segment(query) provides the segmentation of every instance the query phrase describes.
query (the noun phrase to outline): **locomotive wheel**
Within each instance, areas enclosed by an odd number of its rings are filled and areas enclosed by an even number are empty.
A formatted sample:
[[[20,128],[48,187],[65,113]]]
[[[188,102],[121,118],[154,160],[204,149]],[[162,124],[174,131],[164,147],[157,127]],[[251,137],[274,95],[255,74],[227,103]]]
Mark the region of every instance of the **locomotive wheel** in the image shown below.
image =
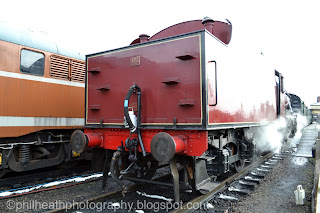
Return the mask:
[[[234,168],[236,172],[240,172],[244,167],[245,163],[245,160],[243,159],[241,159],[237,161],[233,163],[232,163]],[[229,147],[231,150],[233,155],[237,154],[236,153],[240,152],[236,145],[234,144],[230,144]]]
[[[244,167],[245,163],[245,160],[244,159],[240,159],[240,160],[233,163],[234,167],[236,171],[236,172],[240,172]]]

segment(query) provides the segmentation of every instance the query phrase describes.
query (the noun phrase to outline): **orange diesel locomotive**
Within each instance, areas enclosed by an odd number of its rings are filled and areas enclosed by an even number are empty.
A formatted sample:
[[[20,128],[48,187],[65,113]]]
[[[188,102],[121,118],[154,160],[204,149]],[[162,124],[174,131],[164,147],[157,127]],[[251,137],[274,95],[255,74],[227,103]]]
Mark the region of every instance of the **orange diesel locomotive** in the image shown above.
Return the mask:
[[[46,34],[18,28],[3,22],[0,22],[0,143],[0,177],[8,171],[19,172],[57,165],[79,158],[69,148],[70,135],[74,129],[83,128],[84,122],[83,114],[85,66],[84,57],[78,53],[64,49],[51,40]]]

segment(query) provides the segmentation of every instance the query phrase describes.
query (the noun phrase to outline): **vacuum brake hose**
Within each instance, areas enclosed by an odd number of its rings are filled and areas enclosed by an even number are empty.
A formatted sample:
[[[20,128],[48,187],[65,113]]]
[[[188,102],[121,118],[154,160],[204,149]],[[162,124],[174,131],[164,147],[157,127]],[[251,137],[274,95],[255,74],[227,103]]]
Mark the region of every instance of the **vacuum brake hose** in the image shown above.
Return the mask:
[[[138,137],[139,143],[144,157],[146,154],[142,140],[140,130],[141,112],[141,90],[139,86],[137,85],[132,85],[129,90],[125,98],[124,105],[124,115],[129,126],[129,128],[138,134]],[[131,96],[136,90],[137,92],[138,97],[137,121],[137,126],[135,127],[130,118],[129,113],[128,107],[130,98]]]

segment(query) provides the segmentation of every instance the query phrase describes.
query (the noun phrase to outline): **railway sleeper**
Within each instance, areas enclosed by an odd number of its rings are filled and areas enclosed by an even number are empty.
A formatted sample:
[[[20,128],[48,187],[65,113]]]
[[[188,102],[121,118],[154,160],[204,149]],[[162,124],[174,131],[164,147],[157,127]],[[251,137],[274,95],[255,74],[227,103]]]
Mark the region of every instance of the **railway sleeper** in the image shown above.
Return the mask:
[[[240,179],[239,184],[247,188],[251,189],[255,189],[257,187],[257,183],[247,181],[241,180]]]

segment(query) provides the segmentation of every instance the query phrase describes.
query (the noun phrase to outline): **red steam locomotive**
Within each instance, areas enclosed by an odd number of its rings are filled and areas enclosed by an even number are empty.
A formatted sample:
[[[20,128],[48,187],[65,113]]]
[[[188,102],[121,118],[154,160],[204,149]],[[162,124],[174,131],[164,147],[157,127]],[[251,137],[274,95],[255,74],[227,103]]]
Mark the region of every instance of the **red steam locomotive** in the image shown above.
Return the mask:
[[[230,47],[232,28],[230,21],[222,22],[206,18],[202,20],[197,20],[180,23],[165,29],[151,37],[142,34],[128,46],[87,56],[85,129],[84,133],[79,130],[74,132],[71,138],[72,149],[79,154],[87,148],[105,148],[107,154],[104,171],[104,186],[109,168],[113,178],[126,189],[121,179],[128,179],[134,181],[145,181],[153,176],[159,162],[169,162],[174,182],[174,190],[175,200],[179,200],[179,174],[177,168],[177,161],[183,166],[183,184],[205,193],[215,187],[216,183],[212,182],[211,176],[217,176],[227,172],[233,168],[238,171],[242,169],[246,161],[251,160],[256,154],[256,142],[254,138],[254,131],[262,126],[269,125],[285,114],[284,92],[282,86],[283,77],[280,73],[268,67],[261,55],[248,56]]]

